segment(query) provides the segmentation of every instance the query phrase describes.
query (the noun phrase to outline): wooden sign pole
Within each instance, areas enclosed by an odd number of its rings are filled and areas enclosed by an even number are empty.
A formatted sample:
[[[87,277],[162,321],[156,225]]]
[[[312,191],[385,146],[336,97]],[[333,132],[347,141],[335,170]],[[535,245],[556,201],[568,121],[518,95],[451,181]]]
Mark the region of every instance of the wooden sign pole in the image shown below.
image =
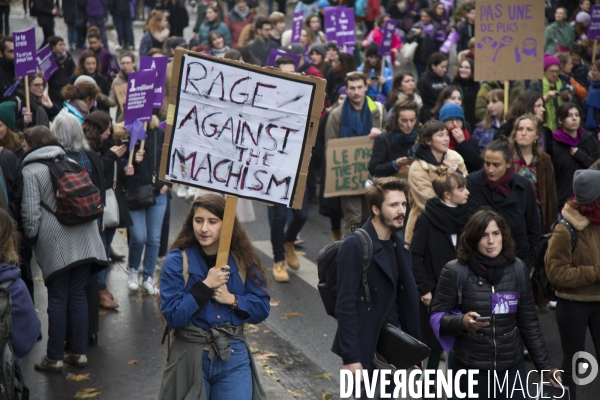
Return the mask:
[[[505,80],[504,83],[504,120],[506,120],[506,116],[508,111],[509,97],[510,88],[510,84],[508,80]]]
[[[385,56],[381,58],[382,65],[381,66],[380,76],[382,77],[384,76],[385,60]],[[378,86],[378,92],[381,92],[382,90],[382,86],[381,82]]]
[[[145,140],[141,140],[140,143],[140,150],[142,150],[143,151],[145,147]],[[146,121],[143,126],[144,132],[147,132],[147,128],[148,124]]]
[[[596,59],[597,49],[598,40],[594,40],[593,46],[592,63],[592,67],[594,64]]]
[[[30,100],[29,85],[28,76],[25,76],[24,79],[25,95],[26,103],[26,107],[28,114],[30,111]]]
[[[227,265],[230,250],[236,212],[238,198],[227,194],[222,226],[221,231],[217,256],[216,265],[215,267],[219,267]]]

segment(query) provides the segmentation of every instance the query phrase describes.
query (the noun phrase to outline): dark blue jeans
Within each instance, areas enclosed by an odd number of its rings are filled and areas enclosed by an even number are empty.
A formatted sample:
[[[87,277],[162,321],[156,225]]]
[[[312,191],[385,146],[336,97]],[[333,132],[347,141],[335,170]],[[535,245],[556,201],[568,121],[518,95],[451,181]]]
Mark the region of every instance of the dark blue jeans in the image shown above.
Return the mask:
[[[108,42],[107,40],[104,19],[104,15],[87,15],[88,22],[90,27],[95,26],[100,30],[100,33],[103,44],[106,47],[108,47]]]
[[[120,44],[125,46],[130,45],[134,45],[134,38],[132,26],[132,18],[123,17],[119,16],[113,16],[113,22],[117,31],[118,39]]]
[[[230,344],[232,349],[230,360],[226,362],[216,355],[210,360],[208,356],[209,352],[204,351],[202,361],[202,368],[207,399],[214,400],[252,400],[252,375],[250,365],[250,360],[247,347],[244,343],[238,340],[231,340]]]
[[[76,354],[87,354],[88,328],[88,307],[86,298],[85,287],[88,280],[90,265],[83,265],[72,268],[58,275],[46,284],[48,293],[48,330],[47,357],[52,360],[62,360],[64,355],[64,347],[67,334],[67,325],[69,326],[70,346],[72,352]]]
[[[272,213],[271,226],[271,241],[273,249],[274,258],[274,262],[285,261],[285,255],[284,243],[289,242],[294,242],[306,221],[308,217],[308,210],[307,191],[305,193],[301,210],[291,209],[292,215],[292,219],[285,231],[285,229],[288,212],[288,208],[280,205],[273,205],[268,212]]]

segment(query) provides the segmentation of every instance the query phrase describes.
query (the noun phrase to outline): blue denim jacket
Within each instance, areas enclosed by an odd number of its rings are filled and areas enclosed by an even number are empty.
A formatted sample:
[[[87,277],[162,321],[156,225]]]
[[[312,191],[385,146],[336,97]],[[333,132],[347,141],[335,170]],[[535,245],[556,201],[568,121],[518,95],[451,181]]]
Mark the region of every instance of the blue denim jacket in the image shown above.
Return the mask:
[[[198,246],[186,249],[189,263],[189,279],[184,288],[183,265],[182,251],[175,249],[169,253],[164,262],[161,274],[160,288],[161,302],[161,311],[169,326],[175,329],[182,328],[192,323],[204,330],[218,324],[230,323],[235,326],[245,323],[258,324],[268,317],[270,309],[270,295],[264,287],[257,285],[248,275],[244,286],[238,271],[238,267],[232,255],[229,255],[228,264],[230,268],[231,276],[227,284],[228,291],[237,296],[239,310],[245,313],[236,312],[228,305],[220,304],[211,299],[201,309],[190,291],[196,282],[205,280],[209,269],[201,255]]]

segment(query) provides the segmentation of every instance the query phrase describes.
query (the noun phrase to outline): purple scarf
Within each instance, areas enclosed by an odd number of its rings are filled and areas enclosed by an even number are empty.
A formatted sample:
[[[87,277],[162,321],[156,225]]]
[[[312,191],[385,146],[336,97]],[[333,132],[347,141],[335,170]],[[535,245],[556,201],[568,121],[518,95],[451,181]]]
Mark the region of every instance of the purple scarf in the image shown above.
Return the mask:
[[[435,27],[434,26],[434,25],[430,23],[431,24],[423,25],[422,24],[423,30],[429,37],[433,36]]]
[[[577,138],[574,138],[565,132],[561,129],[556,130],[553,134],[553,139],[557,142],[565,144],[571,147],[576,147],[581,139],[583,135],[583,130],[579,127],[577,133]]]

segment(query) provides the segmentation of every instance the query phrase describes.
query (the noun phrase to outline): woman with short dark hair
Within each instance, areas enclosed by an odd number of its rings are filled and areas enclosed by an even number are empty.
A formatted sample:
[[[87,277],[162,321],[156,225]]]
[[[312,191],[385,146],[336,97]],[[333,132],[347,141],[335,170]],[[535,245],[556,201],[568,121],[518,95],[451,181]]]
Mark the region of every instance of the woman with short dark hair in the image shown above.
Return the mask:
[[[435,106],[441,91],[447,86],[451,84],[451,80],[446,74],[448,66],[448,60],[447,55],[437,52],[430,55],[427,62],[427,69],[423,75],[419,77],[417,87],[422,98],[423,102],[423,106],[420,117],[420,122],[427,122],[433,115],[432,110]]]

